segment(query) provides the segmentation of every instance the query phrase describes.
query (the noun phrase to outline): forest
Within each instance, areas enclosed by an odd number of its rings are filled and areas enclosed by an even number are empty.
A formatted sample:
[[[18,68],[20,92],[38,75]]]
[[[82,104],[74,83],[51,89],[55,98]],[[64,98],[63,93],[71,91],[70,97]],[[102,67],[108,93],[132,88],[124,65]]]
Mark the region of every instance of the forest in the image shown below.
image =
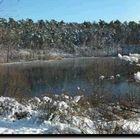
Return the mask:
[[[1,18],[0,21],[0,43],[1,55],[6,55],[1,57],[7,61],[16,59],[18,53],[13,55],[21,49],[31,50],[30,54],[34,52],[40,53],[39,50],[42,50],[44,54],[48,53],[51,50],[58,51],[71,54],[78,56],[94,56],[96,51],[104,50],[108,54],[114,50],[117,51],[124,46],[139,46],[140,42],[140,23],[132,21],[128,22],[123,22],[123,23],[118,20],[112,21],[108,23],[102,20],[98,22],[88,22],[86,21],[82,23],[75,23],[77,22],[70,23],[66,23],[63,21],[57,22],[59,21],[51,20],[52,21],[43,20],[33,21],[32,19],[20,20],[17,21],[12,18],[7,19]],[[30,58],[26,58],[27,60]],[[97,56],[100,54],[95,55]]]

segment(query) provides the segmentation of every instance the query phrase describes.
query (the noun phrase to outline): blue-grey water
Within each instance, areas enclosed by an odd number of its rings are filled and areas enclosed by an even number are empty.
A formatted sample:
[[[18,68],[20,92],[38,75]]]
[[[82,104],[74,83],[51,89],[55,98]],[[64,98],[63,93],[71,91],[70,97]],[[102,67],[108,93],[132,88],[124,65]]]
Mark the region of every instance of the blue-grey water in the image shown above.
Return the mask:
[[[60,94],[65,93],[71,95],[84,94],[89,95],[100,92],[101,94],[108,93],[120,95],[131,93],[139,94],[140,90],[140,83],[136,83],[133,77],[134,73],[140,70],[140,68],[118,59],[119,58],[103,57],[101,58],[81,58],[58,60],[59,61],[42,62],[27,64],[23,64],[0,66],[0,92],[2,96],[42,96],[48,94]],[[104,81],[99,78],[102,75],[106,76],[105,77]],[[110,79],[110,76],[114,76],[114,79]],[[117,74],[120,74],[120,77],[116,77]]]

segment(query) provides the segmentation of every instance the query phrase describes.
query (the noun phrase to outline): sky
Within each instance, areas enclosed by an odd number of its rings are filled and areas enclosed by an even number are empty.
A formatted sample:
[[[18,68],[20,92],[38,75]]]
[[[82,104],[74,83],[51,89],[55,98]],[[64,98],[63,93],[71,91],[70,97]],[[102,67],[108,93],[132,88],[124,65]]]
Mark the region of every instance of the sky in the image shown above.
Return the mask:
[[[126,21],[136,21],[136,22],[140,21],[140,0],[0,0],[0,17],[4,18],[8,18],[11,17],[17,20],[30,18],[36,21],[41,19],[48,20],[54,19],[55,20],[60,21],[62,20],[66,22],[77,22],[92,21],[90,22],[102,20],[109,22],[113,20],[117,20],[117,19],[123,22]]]

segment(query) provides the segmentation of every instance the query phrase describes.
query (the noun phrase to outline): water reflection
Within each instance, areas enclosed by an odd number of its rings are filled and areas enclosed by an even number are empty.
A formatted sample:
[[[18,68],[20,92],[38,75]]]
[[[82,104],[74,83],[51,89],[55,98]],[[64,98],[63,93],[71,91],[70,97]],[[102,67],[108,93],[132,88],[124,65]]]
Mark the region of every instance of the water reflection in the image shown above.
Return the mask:
[[[140,85],[133,80],[133,73],[138,71],[140,68],[129,64],[123,61],[121,61],[116,58],[80,58],[76,59],[71,59],[60,61],[44,62],[36,64],[22,65],[0,66],[0,92],[2,96],[22,96],[20,97],[29,96],[39,96],[50,93],[51,94],[56,94],[67,93],[72,95],[79,94],[83,94],[90,95],[96,93],[104,94],[109,93],[118,95],[123,94],[133,93],[138,94],[140,90]],[[99,77],[102,75],[106,76],[104,80],[100,80]],[[109,79],[112,74],[116,79]],[[120,74],[120,77],[115,77],[118,74]]]

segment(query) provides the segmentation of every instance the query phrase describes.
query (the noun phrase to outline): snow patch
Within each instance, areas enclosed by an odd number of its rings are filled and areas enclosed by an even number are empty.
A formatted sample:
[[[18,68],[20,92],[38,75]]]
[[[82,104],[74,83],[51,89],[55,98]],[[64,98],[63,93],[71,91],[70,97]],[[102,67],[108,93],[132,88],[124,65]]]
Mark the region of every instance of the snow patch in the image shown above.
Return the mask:
[[[81,99],[81,96],[75,96],[74,98],[74,102],[78,103],[77,102]]]
[[[46,97],[43,97],[43,101],[50,102],[52,102],[52,99],[48,97],[44,96]]]
[[[123,60],[133,63],[133,62],[138,63],[140,58],[137,56],[138,54],[137,55],[135,54],[136,55],[130,54],[128,55],[130,56],[124,55],[123,56],[120,54],[118,54],[118,57],[122,60]]]
[[[134,79],[137,81],[135,82],[140,82],[140,72],[136,72],[138,73],[134,73]]]
[[[102,75],[98,78],[102,80],[106,77]]]
[[[60,101],[58,105],[60,109],[67,109],[69,107],[66,102],[62,101],[61,102]]]

